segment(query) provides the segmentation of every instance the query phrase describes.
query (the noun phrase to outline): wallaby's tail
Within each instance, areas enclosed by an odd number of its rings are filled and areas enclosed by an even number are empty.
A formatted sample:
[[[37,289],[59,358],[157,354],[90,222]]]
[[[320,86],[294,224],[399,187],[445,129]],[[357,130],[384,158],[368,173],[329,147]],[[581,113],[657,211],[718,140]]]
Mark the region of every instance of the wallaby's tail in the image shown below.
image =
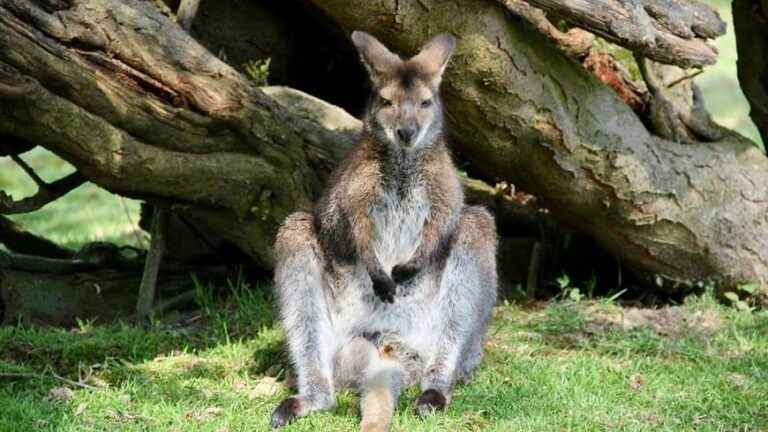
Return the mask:
[[[420,356],[397,337],[377,333],[353,338],[341,348],[337,360],[337,379],[340,383],[347,382],[359,387],[361,398],[361,432],[387,432],[392,419],[396,401],[404,388],[417,380],[423,368]]]
[[[379,358],[369,364],[362,383],[361,394],[361,411],[362,419],[360,432],[384,432],[388,431],[394,412],[395,404],[406,381],[406,370],[396,359],[388,359],[385,354],[381,354]]]

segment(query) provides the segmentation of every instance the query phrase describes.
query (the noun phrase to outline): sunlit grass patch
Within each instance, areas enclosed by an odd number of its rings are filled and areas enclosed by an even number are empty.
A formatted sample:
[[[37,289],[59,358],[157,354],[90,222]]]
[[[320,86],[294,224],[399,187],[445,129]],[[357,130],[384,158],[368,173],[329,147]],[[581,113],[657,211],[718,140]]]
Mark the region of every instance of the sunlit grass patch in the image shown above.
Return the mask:
[[[692,299],[679,307],[637,311],[603,301],[557,302],[532,308],[506,304],[495,309],[484,361],[471,384],[458,386],[449,410],[421,421],[411,409],[419,389],[409,389],[399,401],[393,431],[476,430],[504,431],[597,430],[760,430],[768,424],[768,312],[744,312],[725,307],[706,297]],[[268,415],[280,400],[293,392],[285,386],[287,362],[282,344],[283,338],[264,288],[250,289],[243,282],[232,284],[230,296],[218,298],[204,286],[201,304],[206,304],[195,324],[185,329],[160,321],[145,329],[118,324],[103,326],[86,325],[72,331],[9,326],[0,330],[0,373],[30,374],[24,378],[0,378],[0,430],[100,431],[107,430],[144,431],[268,431]],[[335,409],[299,420],[285,431],[358,430],[358,397],[350,391],[342,391]],[[71,387],[71,397],[60,400],[50,396],[52,388]],[[84,389],[62,381],[53,374],[91,386]],[[663,317],[664,326],[655,325],[655,316]]]

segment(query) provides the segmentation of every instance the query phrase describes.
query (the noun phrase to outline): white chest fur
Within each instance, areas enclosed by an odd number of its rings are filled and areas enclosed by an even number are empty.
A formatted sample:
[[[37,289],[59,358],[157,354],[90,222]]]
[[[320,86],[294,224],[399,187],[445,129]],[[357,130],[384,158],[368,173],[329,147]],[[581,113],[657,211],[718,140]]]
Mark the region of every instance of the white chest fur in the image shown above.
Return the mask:
[[[430,204],[423,186],[416,186],[401,196],[394,191],[384,194],[371,210],[374,223],[374,250],[385,271],[389,272],[393,266],[403,263],[409,259],[419,245],[422,231],[429,212]]]

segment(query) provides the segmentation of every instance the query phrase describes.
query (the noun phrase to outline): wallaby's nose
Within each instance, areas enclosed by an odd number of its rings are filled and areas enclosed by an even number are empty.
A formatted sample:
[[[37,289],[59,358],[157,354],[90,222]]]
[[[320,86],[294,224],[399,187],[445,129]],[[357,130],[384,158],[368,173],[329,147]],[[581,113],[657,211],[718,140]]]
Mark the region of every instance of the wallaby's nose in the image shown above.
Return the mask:
[[[401,128],[396,131],[398,137],[400,141],[407,145],[410,145],[414,136],[415,136],[416,130],[417,129],[408,127],[406,128]]]

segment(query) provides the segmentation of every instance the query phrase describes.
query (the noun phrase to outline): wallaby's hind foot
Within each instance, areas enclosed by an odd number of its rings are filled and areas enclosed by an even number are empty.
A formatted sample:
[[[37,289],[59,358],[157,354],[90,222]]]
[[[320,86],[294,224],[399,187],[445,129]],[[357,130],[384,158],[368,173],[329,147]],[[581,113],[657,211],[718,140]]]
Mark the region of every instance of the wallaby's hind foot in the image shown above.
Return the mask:
[[[447,401],[444,395],[440,391],[433,389],[428,389],[421,394],[416,403],[416,412],[422,418],[437,411],[441,411],[446,407]]]
[[[280,428],[294,421],[298,416],[301,406],[300,400],[296,397],[290,397],[285,399],[276,407],[271,416],[270,423],[272,428]]]
[[[270,418],[270,425],[274,428],[280,428],[290,423],[315,411],[319,411],[329,409],[335,406],[335,400],[332,396],[328,397],[324,395],[310,397],[299,394],[284,399],[274,410]]]

